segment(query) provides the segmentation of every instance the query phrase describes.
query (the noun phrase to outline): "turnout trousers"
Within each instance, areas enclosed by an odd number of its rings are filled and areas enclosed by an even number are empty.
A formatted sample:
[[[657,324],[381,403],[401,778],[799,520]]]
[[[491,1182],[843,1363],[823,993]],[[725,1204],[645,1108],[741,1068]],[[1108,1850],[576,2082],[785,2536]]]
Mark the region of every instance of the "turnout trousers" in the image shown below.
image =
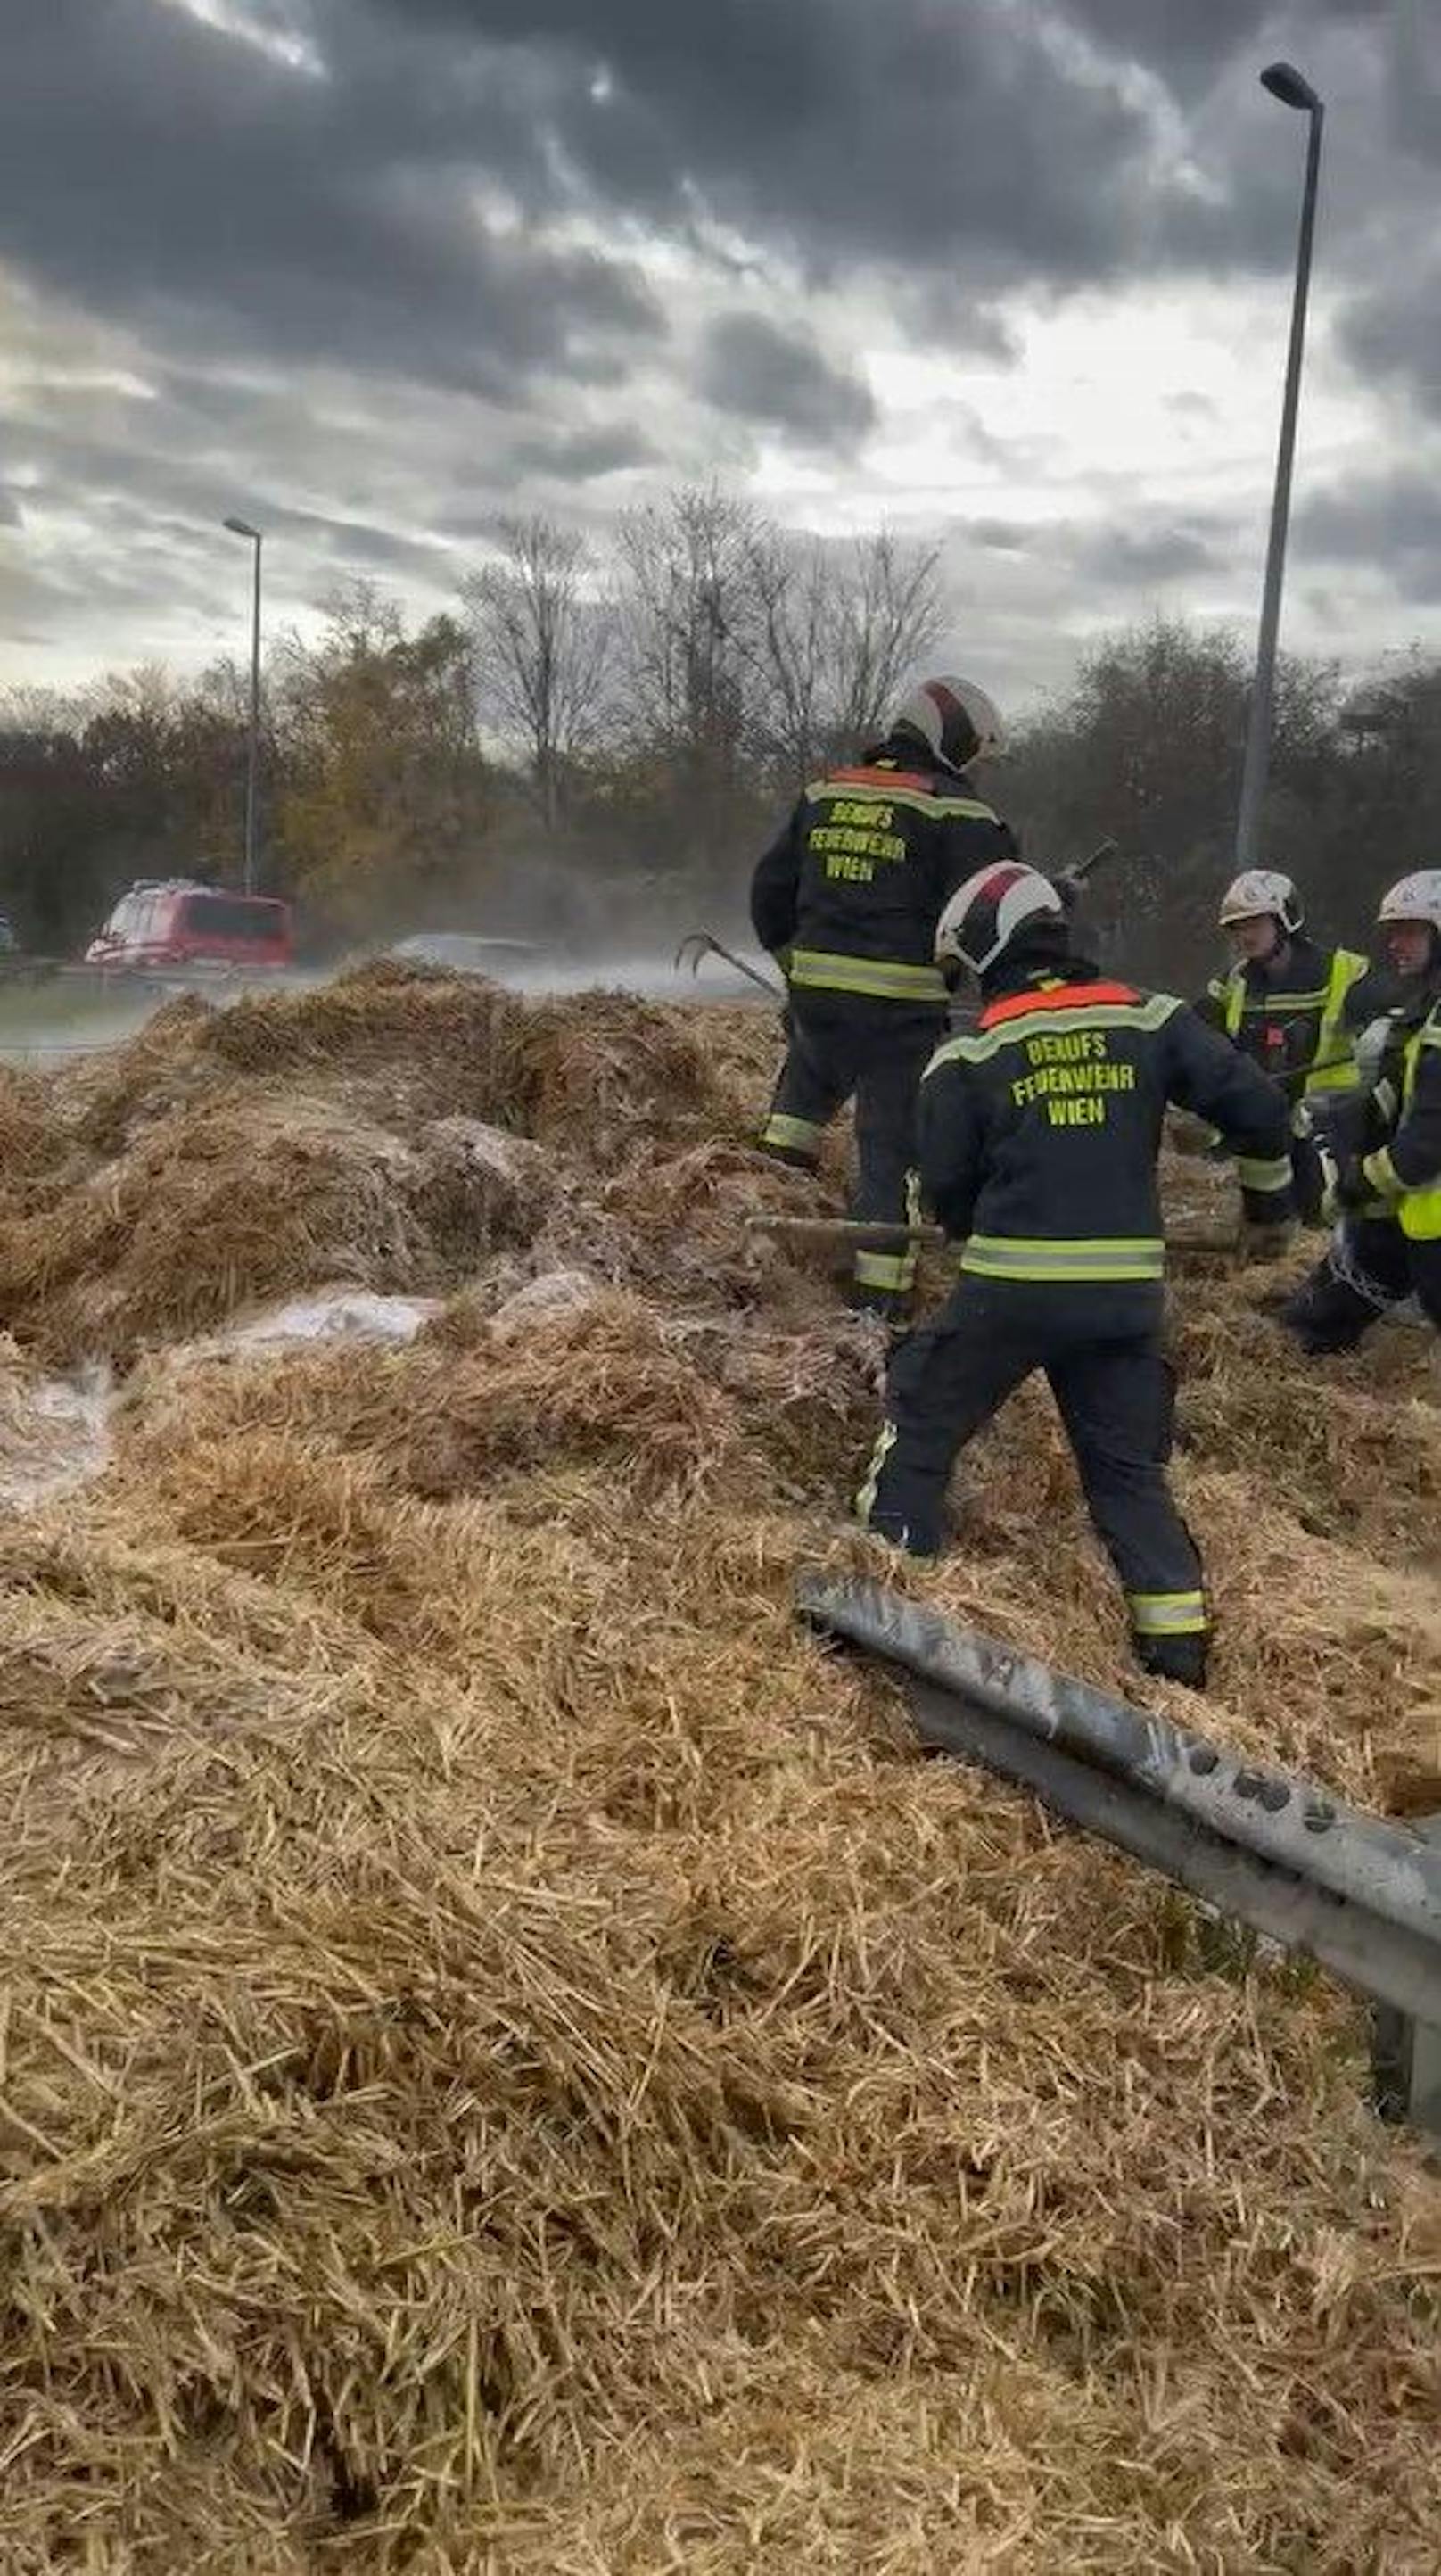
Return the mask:
[[[921,1075],[946,1031],[945,1008],[805,988],[793,990],[786,1017],[787,1055],[760,1140],[764,1150],[799,1168],[816,1168],[825,1130],[850,1099],[854,1098],[858,1172],[849,1212],[857,1220],[905,1227],[919,1218],[912,1177],[915,1160],[917,1100]],[[896,1315],[915,1285],[916,1249],[899,1230],[894,1244],[857,1251],[854,1273],[856,1301],[882,1314]]]
[[[920,1557],[938,1555],[945,1539],[945,1493],[956,1456],[1033,1370],[1045,1371],[1074,1455],[1090,1516],[1125,1593],[1137,1658],[1151,1672],[1194,1685],[1203,1681],[1209,1624],[1199,1554],[1172,1498],[1166,1472],[1173,1440],[1174,1378],[1162,1347],[1163,1291],[1148,1285],[1006,1282],[964,1275],[934,1322],[910,1335],[893,1356],[887,1382],[885,1420],[856,1509],[870,1530]]]
[[[1431,1324],[1441,1332],[1441,1241],[1410,1239],[1393,1217],[1348,1217],[1339,1230],[1339,1237],[1280,1310],[1280,1319],[1309,1356],[1324,1356],[1352,1350],[1388,1309],[1414,1294]]]
[[[1317,1144],[1309,1134],[1293,1134],[1291,1146],[1292,1186],[1297,1215],[1306,1227],[1317,1227],[1323,1222],[1322,1209],[1326,1188],[1326,1178]]]

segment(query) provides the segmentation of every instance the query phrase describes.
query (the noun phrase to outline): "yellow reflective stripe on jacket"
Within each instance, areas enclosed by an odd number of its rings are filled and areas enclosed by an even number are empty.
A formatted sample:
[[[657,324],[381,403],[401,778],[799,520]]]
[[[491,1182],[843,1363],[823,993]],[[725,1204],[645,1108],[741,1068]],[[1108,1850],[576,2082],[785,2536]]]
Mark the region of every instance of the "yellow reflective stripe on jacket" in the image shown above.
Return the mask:
[[[1298,1016],[1309,1011],[1321,1012],[1327,1003],[1329,986],[1308,992],[1268,991],[1258,998],[1252,998],[1242,979],[1235,978],[1228,988],[1227,1011],[1227,1031],[1234,1039],[1240,1035],[1243,1022],[1248,1017]]]
[[[936,967],[796,948],[792,953],[789,980],[792,987],[834,991],[900,1001],[944,1003],[945,983]]]
[[[1079,1005],[1073,1009],[1043,1009],[1019,1015],[991,1031],[958,1035],[941,1046],[928,1063],[925,1079],[944,1065],[952,1062],[985,1063],[1005,1046],[1044,1034],[1058,1036],[1091,1029],[1138,1029],[1148,1033],[1157,1030],[1184,1005],[1177,997],[1155,994],[1137,1005]]]
[[[1289,1156],[1272,1159],[1237,1157],[1237,1172],[1242,1189],[1258,1193],[1278,1192],[1290,1185],[1293,1175]]]
[[[888,784],[882,775],[873,781],[827,779],[814,782],[806,789],[806,799],[817,802],[832,796],[849,802],[870,799],[907,809],[932,819],[954,820],[961,819],[998,824],[998,817],[990,806],[977,799],[958,796],[934,795]]]
[[[972,1235],[965,1244],[960,1268],[974,1275],[1018,1281],[1049,1282],[1157,1282],[1164,1277],[1165,1250],[1162,1238],[1104,1239],[1022,1239]]]
[[[1207,1632],[1209,1625],[1204,1594],[1197,1590],[1169,1594],[1131,1593],[1127,1597],[1133,1630],[1140,1636],[1187,1635]]]
[[[1305,1085],[1305,1096],[1351,1091],[1359,1086],[1360,1074],[1355,1055],[1355,1037],[1344,1030],[1344,1004],[1353,986],[1368,970],[1368,959],[1358,954],[1340,948],[1334,953],[1314,1061],[1322,1068],[1309,1076]]]
[[[1315,1042],[1311,1049],[1311,1061],[1323,1065],[1324,1070],[1308,1075],[1303,1088],[1306,1094],[1353,1090],[1359,1081],[1353,1041],[1348,1041],[1343,1026],[1344,1003],[1351,988],[1368,969],[1367,958],[1342,948],[1334,951],[1326,985],[1308,992],[1269,991],[1252,999],[1240,968],[1223,983],[1213,983],[1210,994],[1225,1005],[1225,1028],[1234,1042],[1240,1039],[1246,1019],[1296,1017],[1313,1011],[1319,1015]],[[1298,1065],[1298,1076],[1306,1069]]]
[[[771,1112],[762,1130],[762,1143],[771,1147],[812,1156],[817,1155],[826,1130],[821,1124],[789,1113]]]
[[[1403,1231],[1410,1240],[1429,1241],[1441,1238],[1441,1173],[1423,1187],[1404,1188],[1397,1213]],[[1441,1020],[1434,1015],[1414,1033],[1405,1046],[1401,1112],[1402,1119],[1417,1087],[1423,1050],[1441,1050]]]

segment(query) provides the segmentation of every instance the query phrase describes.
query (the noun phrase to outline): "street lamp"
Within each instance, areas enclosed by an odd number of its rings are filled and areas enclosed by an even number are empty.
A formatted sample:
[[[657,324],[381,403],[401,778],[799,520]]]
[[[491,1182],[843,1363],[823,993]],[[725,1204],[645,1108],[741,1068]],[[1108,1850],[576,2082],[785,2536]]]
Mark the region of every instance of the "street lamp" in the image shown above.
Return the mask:
[[[250,703],[245,823],[244,890],[248,895],[254,892],[257,860],[258,780],[260,705],[261,581],[262,533],[238,516],[229,516],[223,521],[224,528],[254,544]]]
[[[1324,106],[1318,94],[1294,66],[1277,61],[1260,72],[1260,84],[1282,104],[1308,115],[1310,124],[1286,378],[1257,653],[1236,838],[1236,867],[1242,871],[1256,864],[1260,816],[1267,782],[1273,722],[1275,670],[1318,189]]]

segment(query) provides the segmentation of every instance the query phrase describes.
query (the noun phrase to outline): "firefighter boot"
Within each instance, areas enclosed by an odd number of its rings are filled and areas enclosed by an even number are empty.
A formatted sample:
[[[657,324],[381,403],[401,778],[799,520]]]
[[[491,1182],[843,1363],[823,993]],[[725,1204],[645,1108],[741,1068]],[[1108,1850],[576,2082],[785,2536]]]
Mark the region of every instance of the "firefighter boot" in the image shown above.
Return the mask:
[[[1205,1633],[1165,1637],[1147,1636],[1134,1638],[1134,1650],[1142,1669],[1151,1676],[1197,1690],[1205,1688],[1209,1639]]]

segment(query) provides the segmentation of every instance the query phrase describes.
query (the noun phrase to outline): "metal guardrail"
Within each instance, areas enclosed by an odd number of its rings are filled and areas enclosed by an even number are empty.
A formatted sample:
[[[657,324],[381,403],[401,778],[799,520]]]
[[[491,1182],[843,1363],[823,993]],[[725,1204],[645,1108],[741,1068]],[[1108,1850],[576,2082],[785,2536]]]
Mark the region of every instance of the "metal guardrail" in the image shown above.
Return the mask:
[[[922,1743],[971,1760],[1030,1788],[1057,1812],[1162,1871],[1216,1909],[1313,1958],[1356,1991],[1434,2031],[1441,2027],[1441,1848],[1408,1827],[1355,1810],[1304,1778],[1256,1764],[1151,1712],[1137,1710],[872,1582],[833,1579],[816,1569],[801,1572],[796,1595],[799,1614],[819,1634],[873,1653],[908,1676],[910,1702]]]

